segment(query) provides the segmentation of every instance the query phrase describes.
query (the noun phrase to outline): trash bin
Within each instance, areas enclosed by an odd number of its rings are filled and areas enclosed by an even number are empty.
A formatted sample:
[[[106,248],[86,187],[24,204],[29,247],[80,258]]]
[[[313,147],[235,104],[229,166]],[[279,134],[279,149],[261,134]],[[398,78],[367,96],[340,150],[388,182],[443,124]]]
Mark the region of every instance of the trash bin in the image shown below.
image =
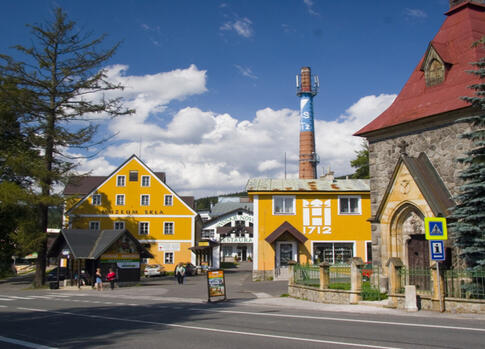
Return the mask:
[[[57,282],[52,282],[50,283],[49,284],[49,288],[52,289],[59,289],[59,283]]]

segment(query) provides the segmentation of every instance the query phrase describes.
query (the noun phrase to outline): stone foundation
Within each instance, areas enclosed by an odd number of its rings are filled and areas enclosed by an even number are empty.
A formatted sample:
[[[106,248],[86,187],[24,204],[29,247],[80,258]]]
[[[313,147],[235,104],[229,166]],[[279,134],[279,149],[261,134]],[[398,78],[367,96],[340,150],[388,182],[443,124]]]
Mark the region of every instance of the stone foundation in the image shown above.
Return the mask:
[[[274,271],[272,270],[253,270],[252,273],[252,281],[275,280],[274,279]]]

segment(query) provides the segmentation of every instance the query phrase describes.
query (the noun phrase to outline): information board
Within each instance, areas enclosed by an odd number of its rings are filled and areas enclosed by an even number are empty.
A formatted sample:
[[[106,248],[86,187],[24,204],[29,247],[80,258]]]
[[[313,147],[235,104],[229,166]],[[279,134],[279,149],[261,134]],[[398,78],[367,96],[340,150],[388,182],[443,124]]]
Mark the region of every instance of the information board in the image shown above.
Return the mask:
[[[213,297],[223,297],[222,301],[226,299],[226,292],[224,272],[223,270],[215,270],[207,272],[208,290],[208,299],[210,303]]]
[[[426,240],[447,240],[447,231],[446,218],[436,217],[424,217]]]
[[[431,240],[430,243],[430,251],[431,259],[435,261],[444,261],[445,259],[445,253],[444,244],[443,240]]]

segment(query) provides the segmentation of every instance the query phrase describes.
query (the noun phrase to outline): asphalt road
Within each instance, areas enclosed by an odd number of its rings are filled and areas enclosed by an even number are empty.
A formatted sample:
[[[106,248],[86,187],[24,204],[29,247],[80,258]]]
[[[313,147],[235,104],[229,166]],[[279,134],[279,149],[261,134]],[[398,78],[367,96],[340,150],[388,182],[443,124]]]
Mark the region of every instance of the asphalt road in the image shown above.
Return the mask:
[[[207,303],[203,277],[188,278],[183,286],[177,285],[172,277],[144,282],[143,286],[117,289],[100,292],[89,289],[77,290],[42,290],[16,289],[0,284],[0,348],[182,348],[354,348],[479,348],[485,345],[485,317],[420,312],[411,314],[373,307],[357,306],[333,306],[313,303],[275,296],[281,286],[276,283],[249,283],[246,273],[235,274],[227,277],[226,282],[233,295],[227,302]]]

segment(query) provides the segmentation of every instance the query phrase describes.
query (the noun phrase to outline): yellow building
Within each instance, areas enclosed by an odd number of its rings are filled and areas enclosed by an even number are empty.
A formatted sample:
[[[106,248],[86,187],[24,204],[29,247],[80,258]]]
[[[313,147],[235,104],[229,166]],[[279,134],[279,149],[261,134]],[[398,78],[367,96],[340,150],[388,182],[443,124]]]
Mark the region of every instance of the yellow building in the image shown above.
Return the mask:
[[[71,229],[88,229],[93,230],[116,229],[126,229],[141,242],[154,257],[144,263],[164,265],[166,271],[172,271],[179,262],[190,262],[195,263],[195,257],[188,248],[195,246],[195,238],[201,229],[202,221],[193,208],[194,197],[179,197],[165,182],[165,174],[152,172],[137,156],[133,155],[107,177],[92,176],[74,177],[63,191],[66,198],[65,225]]]
[[[254,218],[253,279],[284,279],[288,277],[288,263],[291,259],[302,264],[326,261],[332,263],[346,263],[353,257],[360,257],[365,261],[372,260],[371,251],[370,207],[369,180],[337,180],[328,175],[319,179],[249,179],[246,190],[253,201]]]

